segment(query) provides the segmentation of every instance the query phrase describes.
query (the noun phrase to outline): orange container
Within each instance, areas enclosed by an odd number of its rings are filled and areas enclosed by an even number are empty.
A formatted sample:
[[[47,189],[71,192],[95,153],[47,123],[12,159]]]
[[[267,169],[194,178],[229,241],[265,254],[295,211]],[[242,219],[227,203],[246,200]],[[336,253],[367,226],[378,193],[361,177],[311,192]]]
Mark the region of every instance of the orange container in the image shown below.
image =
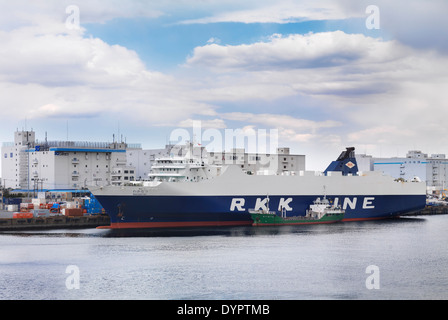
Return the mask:
[[[65,216],[83,216],[83,212],[82,209],[77,209],[79,208],[73,209],[71,209],[65,208]]]
[[[34,217],[33,213],[29,212],[15,212],[17,213],[13,213],[13,218],[17,219],[20,218],[32,218]]]

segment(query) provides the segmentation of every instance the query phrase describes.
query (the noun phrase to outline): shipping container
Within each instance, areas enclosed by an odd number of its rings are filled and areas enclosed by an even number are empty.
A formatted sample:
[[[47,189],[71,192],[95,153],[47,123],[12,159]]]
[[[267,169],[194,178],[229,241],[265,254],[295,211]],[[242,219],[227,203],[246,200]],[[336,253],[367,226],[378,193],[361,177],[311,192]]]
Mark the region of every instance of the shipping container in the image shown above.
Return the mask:
[[[69,209],[74,209],[78,208],[77,205],[78,204],[74,201],[71,201],[66,203],[66,208]]]
[[[18,211],[18,205],[16,204],[10,204],[8,205],[7,206],[7,211],[11,212]]]
[[[34,217],[33,213],[29,212],[15,212],[13,213],[13,217],[14,219],[25,218],[32,218]]]
[[[78,208],[72,209],[68,208],[64,208],[66,209],[63,209],[63,214],[66,216],[83,216],[83,210]]]
[[[30,211],[33,213],[34,217],[46,217],[50,215],[50,210],[48,209],[35,209]]]

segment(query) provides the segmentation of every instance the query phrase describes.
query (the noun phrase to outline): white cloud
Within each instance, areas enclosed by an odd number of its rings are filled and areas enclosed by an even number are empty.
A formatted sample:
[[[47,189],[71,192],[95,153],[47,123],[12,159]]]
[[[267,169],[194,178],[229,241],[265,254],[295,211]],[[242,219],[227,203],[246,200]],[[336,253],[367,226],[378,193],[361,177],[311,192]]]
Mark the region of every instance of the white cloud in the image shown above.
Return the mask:
[[[387,144],[390,140],[391,136],[395,137],[400,137],[404,139],[412,138],[413,134],[413,130],[410,128],[398,128],[394,126],[388,125],[382,125],[362,130],[348,134],[348,141],[358,143],[369,145],[376,144]]]
[[[257,23],[285,23],[308,20],[323,20],[342,19],[364,15],[364,12],[360,11],[350,10],[351,8],[344,7],[342,1],[329,1],[325,0],[313,1],[304,1],[282,0],[280,1],[249,1],[242,4],[239,1],[238,5],[231,5],[227,8],[209,16],[195,19],[191,19],[185,20],[179,23],[186,24],[192,24],[226,22]]]
[[[234,46],[227,45],[215,37],[210,38],[207,45],[195,48],[182,70],[172,75],[148,70],[136,52],[122,46],[109,44],[100,39],[86,36],[83,23],[93,22],[100,23],[119,17],[159,17],[188,8],[190,1],[173,2],[111,1],[107,3],[98,0],[77,2],[80,9],[81,30],[69,30],[65,27],[66,9],[73,1],[3,1],[0,16],[0,94],[2,117],[10,120],[79,117],[102,119],[107,115],[146,128],[153,126],[189,126],[193,119],[202,118],[207,128],[226,128],[229,121],[240,121],[243,126],[277,127],[281,138],[309,150],[323,149],[327,152],[339,152],[342,144],[369,145],[380,144],[423,144],[446,135],[448,60],[442,49],[446,47],[445,19],[446,3],[436,0],[427,6],[413,0],[390,3],[382,0],[376,2],[381,11],[381,27],[385,34],[396,36],[396,40],[382,40],[359,34],[349,34],[339,31],[284,36],[274,35],[270,39]],[[321,1],[317,2],[279,1],[232,1],[207,1],[199,18],[183,23],[242,22],[285,22],[301,20],[340,19],[364,16],[368,1]],[[267,110],[266,105],[273,106],[274,110]]]
[[[176,125],[178,121],[196,115],[214,115],[214,107],[194,98],[194,91],[190,83],[162,73],[148,70],[135,52],[119,45],[110,45],[98,38],[84,37],[84,30],[70,31],[62,23],[45,23],[41,26],[25,26],[6,32],[0,30],[0,100],[15,108],[2,108],[2,116],[12,119],[22,118],[35,119],[77,117],[97,117],[101,115],[114,115],[143,125]]]
[[[322,128],[329,128],[341,126],[340,122],[330,120],[322,121],[315,121],[304,119],[295,118],[291,116],[287,115],[275,114],[260,114],[236,112],[230,113],[225,113],[221,115],[223,119],[238,121],[260,124],[269,128],[280,128],[293,129],[300,132],[309,132],[314,133],[318,130]]]
[[[445,16],[448,11],[448,2],[444,0],[433,0],[429,1],[415,0],[377,0],[373,2],[369,0],[317,0],[313,1],[279,0],[238,1],[228,0],[224,1],[207,1],[204,5],[204,15],[198,18],[182,20],[180,24],[204,24],[224,22],[251,23],[287,23],[301,21],[329,20],[333,21],[338,20],[359,19],[349,25],[360,33],[367,32],[364,21],[369,15],[365,10],[370,4],[379,7],[380,17],[380,29],[384,34],[405,44],[418,48],[435,48],[444,52],[448,53],[448,33],[442,31],[448,29],[448,21]]]
[[[118,45],[111,46],[99,39],[93,38],[83,38],[81,34],[40,34],[41,30],[32,28],[25,28],[6,33],[0,33],[0,41],[4,44],[0,49],[0,80],[17,83],[37,83],[56,87],[61,86],[82,84],[97,85],[105,85],[119,78],[121,82],[126,76],[129,81],[144,70],[144,65],[139,59],[136,53]]]
[[[202,128],[223,129],[227,127],[223,119],[202,120],[195,120],[188,118],[190,119],[183,120],[178,123],[179,128],[180,127],[187,128],[191,128],[195,125],[195,121],[199,121],[201,129]]]
[[[447,98],[446,88],[448,84],[448,57],[433,50],[421,50],[406,46],[397,41],[377,39],[358,34],[349,34],[338,31],[303,35],[274,36],[268,41],[235,46],[215,44],[197,47],[187,61],[187,67],[206,70],[215,74],[215,81],[200,92],[206,100],[245,101],[259,98],[275,101],[288,96],[291,104],[294,97],[309,97],[318,107],[319,112],[327,115],[322,121],[312,122],[292,120],[287,117],[279,117],[240,113],[224,114],[222,118],[237,119],[253,123],[260,118],[266,118],[262,125],[273,125],[283,129],[281,136],[291,137],[290,141],[333,143],[363,145],[375,143],[385,145],[400,145],[412,148],[416,145],[428,146],[428,141],[435,141],[434,133],[439,137],[447,134],[445,123],[448,113],[445,102]],[[311,110],[305,105],[295,104],[297,113],[303,109],[303,118],[310,118]],[[326,121],[334,121],[343,125],[331,127],[331,132],[321,125]],[[281,113],[284,108],[279,104],[277,112]],[[309,132],[296,130],[300,127],[306,128]]]
[[[213,43],[220,44],[221,42],[221,40],[220,39],[215,37],[211,37],[211,39],[210,37],[208,41],[207,39],[207,43],[211,44]]]
[[[244,70],[253,71],[273,70],[274,71],[283,70],[317,68],[328,68],[347,65],[355,66],[359,68],[366,67],[365,63],[372,64],[384,63],[402,57],[405,48],[394,42],[386,42],[359,34],[347,34],[341,31],[333,32],[311,33],[305,35],[293,34],[284,37],[276,34],[270,37],[269,41],[234,46],[213,44],[195,48],[192,56],[187,59],[187,66],[206,67],[216,71]]]
[[[163,7],[169,3],[162,4],[156,1],[151,1],[129,0],[125,1],[117,0],[88,0],[90,1],[82,0],[75,1],[69,0],[35,0],[31,1],[23,0],[8,1],[2,0],[1,3],[2,10],[0,10],[0,29],[8,30],[20,28],[26,26],[40,26],[51,23],[64,23],[72,12],[66,13],[67,7],[72,6],[79,8],[81,26],[87,23],[102,23],[115,18],[133,18],[137,17],[156,18],[162,16],[169,6]]]

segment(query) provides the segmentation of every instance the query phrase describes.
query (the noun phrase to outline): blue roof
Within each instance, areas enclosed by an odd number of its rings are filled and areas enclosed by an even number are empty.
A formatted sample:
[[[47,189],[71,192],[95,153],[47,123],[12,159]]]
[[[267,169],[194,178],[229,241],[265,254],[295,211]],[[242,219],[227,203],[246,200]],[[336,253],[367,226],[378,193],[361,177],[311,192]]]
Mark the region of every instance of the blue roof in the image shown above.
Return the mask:
[[[66,192],[79,193],[90,192],[90,190],[84,189],[86,190],[78,189],[39,189],[39,191],[38,191],[34,189],[26,190],[28,189],[15,189],[11,191],[14,192],[19,192],[23,193],[28,192]]]
[[[48,150],[52,151],[71,152],[101,152],[105,153],[110,152],[118,152],[125,153],[126,151],[127,150],[119,149],[95,149],[75,148],[65,148],[67,147],[58,148],[54,147],[56,148],[51,148]]]

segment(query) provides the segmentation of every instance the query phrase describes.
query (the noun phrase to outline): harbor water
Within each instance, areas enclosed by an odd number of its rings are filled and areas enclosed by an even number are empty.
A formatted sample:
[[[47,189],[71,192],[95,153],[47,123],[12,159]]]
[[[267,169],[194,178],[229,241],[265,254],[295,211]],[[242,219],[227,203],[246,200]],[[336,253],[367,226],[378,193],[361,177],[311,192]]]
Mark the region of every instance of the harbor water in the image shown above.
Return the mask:
[[[119,300],[130,299],[258,300],[329,299],[448,299],[448,215],[404,217],[392,220],[338,223],[329,225],[219,228],[124,233],[110,230],[93,229],[1,232],[0,237],[0,299],[64,300],[93,299]]]

